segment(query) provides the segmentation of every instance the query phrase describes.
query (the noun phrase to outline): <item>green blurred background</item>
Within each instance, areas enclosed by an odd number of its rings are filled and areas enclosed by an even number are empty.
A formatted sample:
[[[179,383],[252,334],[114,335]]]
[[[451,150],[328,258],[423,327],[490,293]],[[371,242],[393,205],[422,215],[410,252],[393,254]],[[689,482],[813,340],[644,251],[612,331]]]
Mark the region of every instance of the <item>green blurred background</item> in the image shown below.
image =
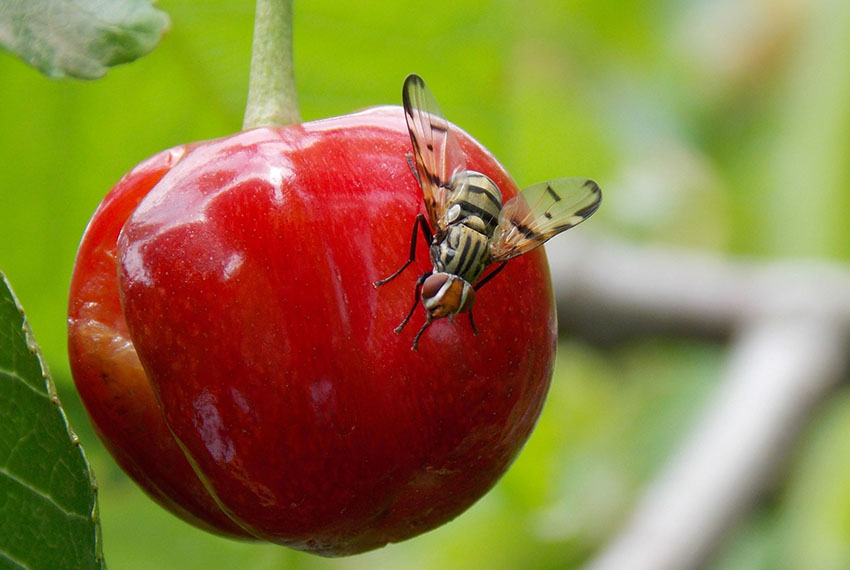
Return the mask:
[[[403,77],[414,70],[427,80],[449,118],[487,145],[522,185],[557,176],[592,176],[605,188],[607,202],[591,223],[575,231],[610,232],[637,242],[661,242],[755,257],[817,257],[846,260],[850,245],[850,3],[839,0],[774,0],[510,1],[441,0],[424,3],[295,1],[295,64],[302,117],[308,120],[399,101]],[[724,363],[725,347],[684,339],[646,339],[603,350],[564,337],[552,390],[539,426],[519,459],[496,489],[456,521],[412,541],[348,559],[326,560],[277,547],[243,544],[207,535],[177,520],[148,500],[115,466],[93,434],[71,383],[64,343],[65,300],[76,247],[88,219],[103,195],[122,174],[150,154],[180,143],[226,135],[240,128],[246,93],[253,12],[251,1],[160,0],[159,6],[170,14],[173,27],[158,49],[138,62],[112,69],[104,80],[51,82],[12,57],[0,53],[0,264],[27,310],[72,421],[89,454],[99,482],[105,556],[111,568],[134,569],[577,568],[609,537],[700,409]],[[713,564],[715,570],[850,568],[850,394],[835,395],[813,422],[760,507],[740,525]]]

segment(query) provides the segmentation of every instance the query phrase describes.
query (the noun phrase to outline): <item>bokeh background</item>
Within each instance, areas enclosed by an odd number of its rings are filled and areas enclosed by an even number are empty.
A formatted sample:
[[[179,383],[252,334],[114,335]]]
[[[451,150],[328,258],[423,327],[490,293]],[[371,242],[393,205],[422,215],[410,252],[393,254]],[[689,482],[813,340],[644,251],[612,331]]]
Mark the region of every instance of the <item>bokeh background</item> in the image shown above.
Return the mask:
[[[427,80],[449,118],[487,145],[522,185],[557,176],[591,176],[604,187],[607,201],[591,223],[572,231],[608,233],[637,242],[658,242],[757,258],[812,257],[846,261],[850,248],[850,5],[842,0],[641,0],[636,2],[559,0],[437,0],[424,3],[295,1],[295,61],[301,112],[306,121],[379,104],[399,104],[402,79],[414,70]],[[240,128],[246,96],[253,13],[250,0],[161,0],[158,5],[171,15],[172,29],[155,52],[94,82],[50,81],[7,54],[0,54],[0,264],[28,313],[72,422],[87,451],[98,479],[105,557],[111,567],[126,570],[160,569],[561,568],[580,567],[615,531],[646,484],[690,426],[716,382],[727,350],[724,345],[689,339],[645,338],[601,350],[570,336],[567,320],[550,397],[537,429],[521,456],[498,486],[467,513],[442,528],[405,543],[348,559],[326,560],[273,546],[245,544],[210,536],[175,519],[150,501],[121,473],[97,441],[73,389],[65,349],[65,304],[75,251],[90,214],[114,181],[142,159],[172,145],[229,134]],[[819,411],[759,507],[739,525],[711,564],[712,570],[848,568],[850,559],[850,394],[842,389]]]

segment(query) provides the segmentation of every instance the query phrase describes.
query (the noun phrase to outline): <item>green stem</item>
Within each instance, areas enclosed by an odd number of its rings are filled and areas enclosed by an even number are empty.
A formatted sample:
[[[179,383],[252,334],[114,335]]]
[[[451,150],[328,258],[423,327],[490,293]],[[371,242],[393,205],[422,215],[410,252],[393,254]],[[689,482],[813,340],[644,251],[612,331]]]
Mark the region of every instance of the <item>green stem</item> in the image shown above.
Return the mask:
[[[292,10],[293,0],[257,0],[248,96],[243,125],[244,130],[262,126],[282,126],[300,122],[295,85],[292,49]]]

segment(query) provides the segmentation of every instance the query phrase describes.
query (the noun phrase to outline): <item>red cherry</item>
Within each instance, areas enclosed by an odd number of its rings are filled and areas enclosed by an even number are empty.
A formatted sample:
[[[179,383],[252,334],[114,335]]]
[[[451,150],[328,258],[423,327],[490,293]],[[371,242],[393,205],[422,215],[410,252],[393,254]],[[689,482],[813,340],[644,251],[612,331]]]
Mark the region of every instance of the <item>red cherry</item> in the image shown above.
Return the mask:
[[[281,128],[261,128],[176,150],[180,157],[153,157],[155,177],[129,175],[108,196],[90,224],[78,258],[72,289],[70,340],[75,379],[92,417],[121,464],[150,492],[153,479],[161,501],[175,511],[177,504],[224,533],[230,520],[253,536],[325,555],[350,555],[414,536],[458,516],[496,483],[527,440],[541,409],[551,377],[556,336],[554,309],[545,256],[541,249],[515,259],[477,295],[474,311],[478,336],[464,317],[436,320],[411,351],[413,336],[426,319],[421,305],[400,335],[393,331],[413,304],[415,279],[431,270],[427,244],[419,244],[416,262],[395,279],[376,290],[372,283],[389,275],[406,260],[415,215],[424,210],[420,190],[405,157],[412,147],[400,107],[383,107],[351,115]],[[518,188],[494,158],[466,134],[457,131],[469,168],[485,173],[498,184],[506,201]],[[143,383],[133,359],[105,349],[129,335],[156,396],[137,401],[128,395]],[[144,409],[148,449],[133,440],[138,414],[121,413],[126,399]],[[80,320],[104,324],[113,342],[98,341]],[[182,449],[204,486],[188,478],[175,449]],[[198,489],[207,489],[221,511],[196,496]],[[127,194],[127,206],[109,208],[110,197]],[[169,430],[153,427],[164,416]],[[116,228],[122,227],[115,258]],[[169,450],[158,457],[151,447]]]

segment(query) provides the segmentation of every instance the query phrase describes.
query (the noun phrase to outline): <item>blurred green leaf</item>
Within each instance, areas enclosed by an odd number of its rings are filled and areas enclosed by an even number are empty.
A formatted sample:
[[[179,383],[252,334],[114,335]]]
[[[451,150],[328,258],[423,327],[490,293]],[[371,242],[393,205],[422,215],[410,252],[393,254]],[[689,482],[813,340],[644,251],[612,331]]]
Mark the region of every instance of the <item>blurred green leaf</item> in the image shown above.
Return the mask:
[[[850,567],[850,484],[850,456],[846,452],[848,437],[850,433],[850,395],[845,388],[831,398],[806,435],[805,446],[796,455],[790,470],[790,484],[778,508],[783,565],[775,565],[774,568],[825,570],[842,570]]]
[[[148,0],[0,0],[0,47],[16,55],[49,77],[58,78],[69,76],[81,79],[94,79],[105,75],[107,67],[134,60],[150,52],[159,42],[169,23],[168,15],[154,8]]]
[[[795,566],[787,563],[787,559],[781,557],[782,542],[778,538],[775,509],[769,507],[758,510],[755,514],[740,522],[733,532],[724,548],[710,566],[710,570],[771,570],[801,568],[814,569],[809,566]]]
[[[4,275],[0,272],[0,417],[4,418],[0,426],[0,567],[38,570],[103,568],[95,485],[78,439],[71,431],[24,314]]]

